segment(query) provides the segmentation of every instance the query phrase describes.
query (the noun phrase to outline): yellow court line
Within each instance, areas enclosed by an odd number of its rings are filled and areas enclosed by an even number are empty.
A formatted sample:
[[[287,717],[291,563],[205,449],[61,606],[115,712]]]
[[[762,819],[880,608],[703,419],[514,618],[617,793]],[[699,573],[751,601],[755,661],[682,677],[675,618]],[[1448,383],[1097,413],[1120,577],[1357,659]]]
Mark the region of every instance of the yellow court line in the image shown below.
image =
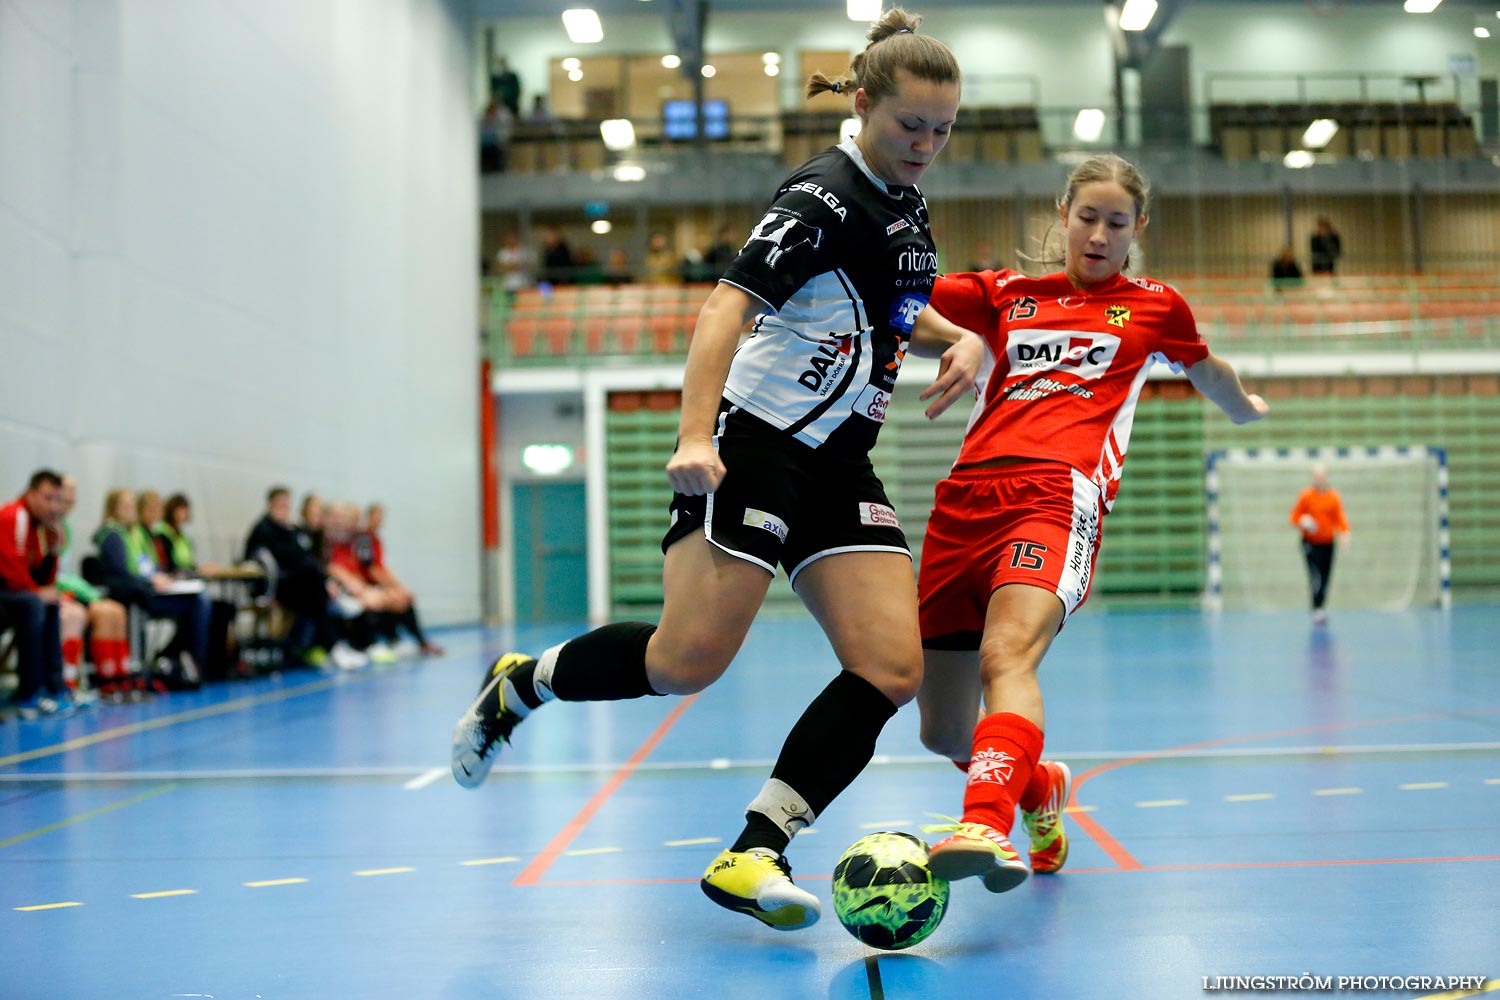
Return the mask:
[[[479,866],[506,863],[518,862],[521,858],[512,856],[513,857],[504,857],[481,859],[469,860],[458,862],[463,866]]]
[[[63,908],[83,906],[84,904],[80,902],[57,902],[59,903],[44,904],[27,906],[13,907],[14,910],[22,912],[29,912],[49,910]]]
[[[1346,787],[1342,788],[1317,789],[1312,793],[1316,796],[1330,796],[1356,794],[1362,793],[1363,789],[1354,787]]]
[[[242,883],[243,886],[255,888],[307,883],[309,879],[298,877],[288,878],[247,882]]]
[[[1500,785],[1500,778],[1489,778],[1484,780],[1484,784],[1491,784]]]
[[[1180,799],[1170,799],[1166,800],[1158,800],[1137,802],[1135,805],[1140,808],[1147,808],[1170,807],[1186,805],[1188,800]]]
[[[1500,979],[1494,979],[1486,982],[1480,989],[1471,991],[1451,991],[1419,998],[1414,1000],[1460,1000],[1464,998],[1476,996],[1485,993],[1500,991]]]
[[[721,842],[721,838],[715,837],[704,837],[700,838],[695,838],[669,841],[664,842],[664,846],[688,846],[715,843]]]
[[[354,875],[363,877],[412,872],[416,869],[409,867],[394,867],[392,868],[378,869],[357,871],[353,872]]]
[[[120,801],[10,838],[0,842],[0,849],[73,825],[140,802],[177,788],[177,784],[168,784]]]
[[[1424,783],[1413,783],[1403,784],[1399,786],[1400,790],[1415,790],[1438,789],[1450,787],[1448,782],[1426,782]]]
[[[193,889],[179,889],[175,890],[169,890],[143,893],[131,894],[131,898],[140,899],[152,899],[197,894],[199,890]]]
[[[0,758],[0,768],[39,759],[178,724],[223,715],[264,704],[325,690],[344,681],[341,677],[312,682],[290,689],[245,697],[220,704],[159,717],[106,730],[53,745]]]

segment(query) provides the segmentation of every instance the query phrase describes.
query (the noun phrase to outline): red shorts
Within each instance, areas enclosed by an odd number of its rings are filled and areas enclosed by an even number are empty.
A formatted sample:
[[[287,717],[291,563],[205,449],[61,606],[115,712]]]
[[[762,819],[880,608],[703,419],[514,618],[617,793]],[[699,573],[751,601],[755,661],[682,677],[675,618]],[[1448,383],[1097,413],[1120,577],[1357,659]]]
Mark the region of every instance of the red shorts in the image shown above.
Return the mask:
[[[968,636],[977,650],[992,593],[1004,584],[1021,583],[1049,590],[1061,599],[1067,618],[1084,602],[1091,586],[1104,509],[1100,487],[1076,470],[1056,463],[1040,462],[1010,466],[959,470],[936,485],[936,497],[924,540],[919,574],[920,622],[922,639]]]

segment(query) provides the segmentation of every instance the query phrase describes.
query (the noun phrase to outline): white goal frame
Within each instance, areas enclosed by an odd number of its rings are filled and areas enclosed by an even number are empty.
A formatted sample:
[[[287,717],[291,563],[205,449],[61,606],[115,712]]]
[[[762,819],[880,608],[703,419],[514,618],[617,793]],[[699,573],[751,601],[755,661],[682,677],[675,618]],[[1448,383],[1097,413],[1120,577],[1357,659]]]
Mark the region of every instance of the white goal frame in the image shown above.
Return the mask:
[[[1203,604],[1210,611],[1223,611],[1223,580],[1219,464],[1226,460],[1277,460],[1332,463],[1338,459],[1361,458],[1396,458],[1417,455],[1435,458],[1437,466],[1437,538],[1439,553],[1439,604],[1445,611],[1451,607],[1451,571],[1447,459],[1445,449],[1418,445],[1414,446],[1379,446],[1344,448],[1261,448],[1216,450],[1207,454],[1204,471],[1207,503],[1207,577]]]

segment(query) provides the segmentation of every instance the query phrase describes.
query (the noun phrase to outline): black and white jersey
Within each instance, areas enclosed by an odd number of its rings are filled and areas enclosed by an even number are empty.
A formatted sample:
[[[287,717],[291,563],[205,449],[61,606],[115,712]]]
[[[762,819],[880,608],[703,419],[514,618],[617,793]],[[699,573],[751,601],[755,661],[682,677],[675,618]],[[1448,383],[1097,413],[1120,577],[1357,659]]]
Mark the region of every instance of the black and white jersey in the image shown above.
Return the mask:
[[[871,173],[854,141],[850,140],[815,155],[790,175],[722,279],[765,301],[773,309],[755,316],[751,337],[735,352],[724,391],[726,400],[811,447],[863,453],[875,443],[915,321],[931,294],[938,265],[923,196],[916,188],[888,185]]]

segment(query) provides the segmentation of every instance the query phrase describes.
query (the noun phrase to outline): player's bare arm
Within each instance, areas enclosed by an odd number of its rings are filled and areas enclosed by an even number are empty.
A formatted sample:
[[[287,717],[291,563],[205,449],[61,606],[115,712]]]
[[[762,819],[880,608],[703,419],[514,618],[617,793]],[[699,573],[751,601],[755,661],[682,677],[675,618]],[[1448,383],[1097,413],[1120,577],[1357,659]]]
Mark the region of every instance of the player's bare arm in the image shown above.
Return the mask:
[[[701,495],[715,491],[726,470],[712,442],[717,411],[731,362],[742,328],[754,315],[768,307],[763,301],[735,286],[720,282],[710,294],[699,314],[685,364],[682,405],[677,448],[666,466],[667,476],[674,491],[688,495]]]
[[[1267,415],[1269,406],[1261,396],[1246,392],[1234,368],[1227,362],[1212,354],[1187,369],[1187,376],[1194,388],[1216,405],[1237,425],[1256,421]]]
[[[909,352],[918,357],[938,357],[940,361],[939,376],[919,397],[923,401],[936,397],[925,412],[928,419],[934,419],[946,410],[956,400],[972,391],[984,358],[985,346],[982,337],[949,321],[929,306],[920,313],[914,325],[909,347]]]

